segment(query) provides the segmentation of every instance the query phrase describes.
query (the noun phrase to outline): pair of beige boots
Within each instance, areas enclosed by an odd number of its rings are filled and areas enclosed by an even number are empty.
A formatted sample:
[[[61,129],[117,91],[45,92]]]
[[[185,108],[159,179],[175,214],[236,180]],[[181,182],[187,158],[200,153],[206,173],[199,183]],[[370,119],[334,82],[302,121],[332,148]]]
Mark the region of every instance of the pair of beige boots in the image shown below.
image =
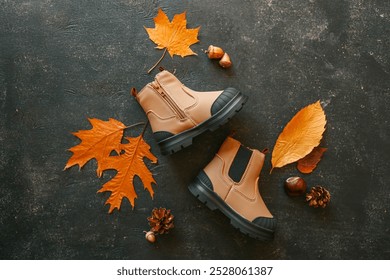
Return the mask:
[[[149,83],[139,92],[134,95],[146,114],[150,122],[154,136],[163,154],[171,154],[191,145],[194,137],[206,131],[213,131],[225,123],[241,109],[247,100],[246,96],[234,88],[228,88],[222,91],[199,92],[192,90],[184,85],[171,73],[165,70],[157,74],[153,82]],[[258,183],[265,156],[261,151],[245,147],[235,139],[228,136],[213,159],[199,174],[189,186],[191,193],[212,210],[218,209],[230,219],[233,226],[252,237],[262,240],[272,239],[276,224],[275,220],[265,204],[259,192]]]

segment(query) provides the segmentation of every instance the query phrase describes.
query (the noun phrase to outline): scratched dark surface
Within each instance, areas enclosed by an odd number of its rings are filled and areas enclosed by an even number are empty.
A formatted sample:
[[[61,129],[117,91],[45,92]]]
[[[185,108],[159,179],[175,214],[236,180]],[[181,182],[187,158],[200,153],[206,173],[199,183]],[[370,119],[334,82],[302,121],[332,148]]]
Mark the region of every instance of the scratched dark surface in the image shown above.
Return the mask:
[[[214,1],[84,0],[0,0],[0,259],[390,259],[390,144],[389,140],[390,74],[390,2],[381,0]],[[187,10],[188,27],[201,26],[198,43],[191,47],[199,56],[164,58],[162,65],[168,69],[176,69],[177,76],[189,87],[202,91],[236,87],[249,96],[250,100],[234,119],[216,131],[197,137],[192,146],[171,156],[162,156],[148,128],[144,137],[159,160],[158,166],[148,163],[157,182],[153,201],[138,179],[135,184],[138,197],[134,211],[126,199],[120,210],[108,215],[108,206],[104,204],[110,193],[96,193],[101,186],[113,176],[114,172],[106,172],[101,179],[96,177],[96,161],[90,161],[80,172],[77,166],[63,172],[65,164],[72,154],[66,150],[80,142],[71,132],[90,128],[88,117],[103,119],[114,118],[128,125],[145,121],[145,114],[128,92],[131,87],[142,88],[158,71],[147,76],[146,72],[162,54],[147,37],[144,26],[151,27],[159,6],[170,16]],[[278,221],[278,227],[273,241],[265,243],[254,240],[234,229],[220,212],[212,212],[194,198],[187,189],[187,185],[213,156],[227,135],[234,130],[236,138],[247,146],[259,149],[272,148],[283,127],[299,109],[320,99],[327,116],[327,127],[321,145],[329,149],[313,174],[303,176],[310,187],[319,184],[328,188],[333,196],[329,208],[312,209],[301,199],[292,199],[285,194],[282,185],[287,176],[300,175],[294,164],[275,170],[269,175],[271,155],[267,155],[259,186],[264,200]],[[148,229],[147,218],[153,207],[169,207],[175,216],[175,229],[152,245],[145,241],[143,231]],[[215,61],[210,61],[203,52],[211,44],[220,46],[230,53],[234,66],[228,70],[221,69]],[[126,130],[126,135],[139,135],[141,127]]]

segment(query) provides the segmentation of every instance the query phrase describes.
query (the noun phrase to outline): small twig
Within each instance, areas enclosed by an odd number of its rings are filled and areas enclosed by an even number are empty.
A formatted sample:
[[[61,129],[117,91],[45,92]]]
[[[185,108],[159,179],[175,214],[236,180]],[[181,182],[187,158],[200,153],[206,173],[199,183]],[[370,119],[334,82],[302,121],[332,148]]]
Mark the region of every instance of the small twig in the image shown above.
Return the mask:
[[[142,131],[141,136],[143,137],[144,134],[148,125],[149,125],[149,120],[148,120],[145,125]]]
[[[145,125],[145,122],[141,122],[128,126],[126,126],[125,129],[131,128],[139,125]]]
[[[163,53],[160,59],[149,69],[147,73],[150,74],[151,71],[161,62],[165,55],[167,51],[167,48],[165,48]]]

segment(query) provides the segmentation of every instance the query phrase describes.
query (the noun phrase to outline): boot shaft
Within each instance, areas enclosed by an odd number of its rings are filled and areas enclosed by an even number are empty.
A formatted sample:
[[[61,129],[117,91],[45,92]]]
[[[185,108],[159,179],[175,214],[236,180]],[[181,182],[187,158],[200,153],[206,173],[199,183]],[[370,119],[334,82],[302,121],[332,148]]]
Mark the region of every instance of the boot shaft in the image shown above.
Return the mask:
[[[199,92],[190,89],[180,82],[174,75],[167,71],[161,71],[155,78],[153,82],[147,84],[135,97],[149,118],[153,132],[168,132],[174,135],[191,128],[211,117],[211,107],[222,91]]]
[[[252,237],[262,240],[269,240],[273,238],[274,233],[276,226],[276,221],[265,204],[259,192],[259,176],[264,163],[265,155],[257,150],[244,147],[237,141],[229,136],[222,145],[218,152],[208,165],[202,170],[189,186],[190,192],[202,202],[211,210],[219,209],[222,213],[230,219],[231,224],[242,232]]]
[[[264,163],[265,155],[258,150],[245,147],[238,141],[228,136],[222,145],[212,161],[203,169],[211,183],[214,192],[229,205],[247,219],[251,221],[257,217],[267,217],[271,218],[272,216],[265,204],[260,194],[258,185],[260,173]]]
[[[167,71],[162,71],[135,96],[137,100],[145,112],[149,120],[155,138],[160,148],[162,154],[169,154],[180,150],[192,144],[193,138],[207,131],[213,131],[225,123],[238,112],[242,108],[248,98],[237,90],[230,87],[222,91],[215,91],[201,92],[192,90],[181,83],[174,75]]]

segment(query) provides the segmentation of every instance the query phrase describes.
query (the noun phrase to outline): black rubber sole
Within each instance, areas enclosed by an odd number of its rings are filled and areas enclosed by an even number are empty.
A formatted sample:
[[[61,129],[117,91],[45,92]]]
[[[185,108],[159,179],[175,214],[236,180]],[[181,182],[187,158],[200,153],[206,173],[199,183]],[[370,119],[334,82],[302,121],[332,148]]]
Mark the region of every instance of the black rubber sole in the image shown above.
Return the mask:
[[[233,117],[236,113],[240,111],[246,102],[248,97],[244,95],[239,91],[238,94],[224,107],[218,112],[204,122],[193,128],[176,135],[167,138],[162,141],[158,142],[159,147],[162,154],[165,155],[171,154],[191,145],[193,141],[193,138],[207,131],[213,131],[217,129],[221,126],[228,122],[229,119]]]
[[[210,209],[214,210],[218,209],[226,216],[230,219],[232,226],[238,229],[243,233],[251,237],[261,241],[267,241],[272,240],[274,235],[274,231],[270,229],[262,227],[258,225],[251,222],[244,218],[236,212],[229,206],[214,192],[204,185],[202,181],[197,177],[188,187],[191,193],[196,197]]]

